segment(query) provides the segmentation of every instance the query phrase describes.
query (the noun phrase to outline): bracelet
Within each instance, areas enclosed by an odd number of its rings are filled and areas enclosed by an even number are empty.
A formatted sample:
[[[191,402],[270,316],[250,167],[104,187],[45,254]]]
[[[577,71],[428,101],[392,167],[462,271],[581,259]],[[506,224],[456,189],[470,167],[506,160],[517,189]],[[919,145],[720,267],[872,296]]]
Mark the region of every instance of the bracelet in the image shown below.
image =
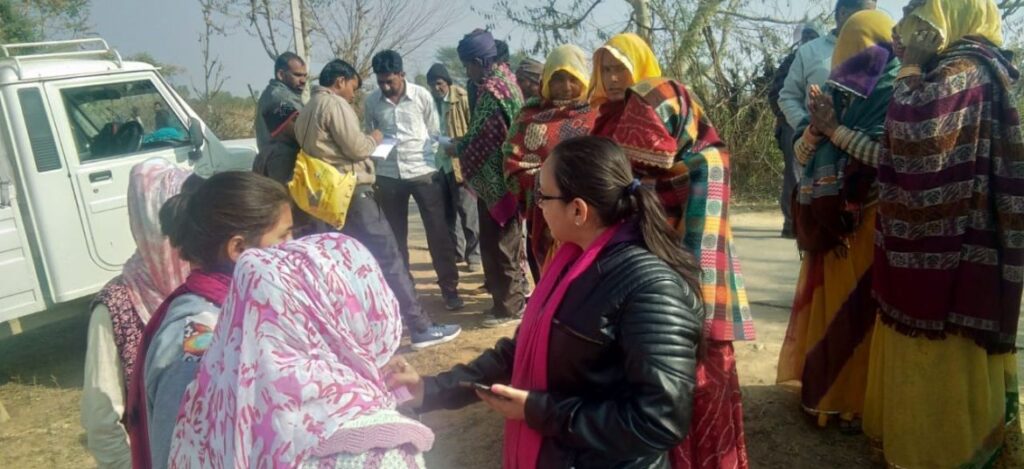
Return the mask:
[[[813,157],[817,147],[809,143],[804,138],[800,138],[795,145],[794,151],[796,159],[801,165],[806,165]]]
[[[834,136],[833,143],[838,147],[842,149],[846,149],[849,145],[853,139],[855,135],[853,131],[845,126],[839,125],[832,136]]]
[[[922,70],[920,66],[912,65],[904,65],[899,71],[897,76],[897,80],[909,77],[922,75]]]

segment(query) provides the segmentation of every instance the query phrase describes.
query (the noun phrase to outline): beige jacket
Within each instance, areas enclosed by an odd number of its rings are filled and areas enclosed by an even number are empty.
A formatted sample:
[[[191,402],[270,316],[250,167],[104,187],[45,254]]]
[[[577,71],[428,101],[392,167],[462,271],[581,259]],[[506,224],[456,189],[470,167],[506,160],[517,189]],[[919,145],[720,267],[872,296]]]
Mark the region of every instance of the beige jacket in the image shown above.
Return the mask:
[[[449,113],[445,116],[447,123],[448,136],[452,138],[461,138],[468,132],[469,128],[470,118],[469,99],[467,91],[463,88],[457,85],[451,85],[449,93],[446,100],[450,107]]]
[[[369,158],[377,145],[373,138],[363,133],[357,114],[350,104],[343,98],[332,93],[328,89],[317,86],[313,91],[310,99],[300,113],[295,123],[295,135],[302,149],[312,157],[319,158],[333,165],[341,171],[355,171],[358,184],[371,184],[375,183],[374,164]]]

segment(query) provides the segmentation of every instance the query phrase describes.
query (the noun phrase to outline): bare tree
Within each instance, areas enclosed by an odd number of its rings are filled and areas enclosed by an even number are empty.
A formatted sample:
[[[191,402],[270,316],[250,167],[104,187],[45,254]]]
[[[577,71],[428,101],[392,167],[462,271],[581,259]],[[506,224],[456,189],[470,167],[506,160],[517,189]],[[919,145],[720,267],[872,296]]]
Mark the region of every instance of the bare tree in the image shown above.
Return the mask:
[[[776,15],[779,9],[773,2],[761,3],[758,15],[744,13],[754,9],[754,0],[536,0],[524,6],[519,0],[499,0],[493,11],[480,11],[490,22],[511,21],[517,26],[534,33],[537,39],[532,48],[534,53],[545,53],[555,46],[566,42],[586,43],[596,29],[598,40],[622,31],[634,31],[647,40],[658,54],[666,74],[687,81],[709,98],[728,97],[747,87],[754,77],[763,73],[764,58],[782,54],[787,49],[790,28],[808,19],[770,16],[774,7]],[[617,2],[631,11],[628,22],[619,24],[617,31],[602,31],[595,18],[598,8]],[[823,20],[829,9],[823,5],[826,0],[813,0],[810,4],[811,17]]]
[[[1003,12],[1003,18],[1008,19],[1024,7],[1024,0],[1001,0],[998,2],[998,6]]]
[[[214,36],[223,36],[226,30],[216,22],[217,5],[216,0],[199,0],[203,18],[204,29],[198,40],[203,63],[202,83],[199,87],[193,83],[192,87],[194,92],[203,104],[204,118],[215,120],[212,99],[221,92],[228,76],[224,75],[222,61],[211,50],[211,43]]]
[[[312,56],[327,55],[349,61],[361,74],[368,75],[373,54],[384,49],[393,49],[404,55],[416,51],[428,41],[452,25],[457,18],[452,12],[465,5],[465,0],[303,0],[303,27],[307,29],[304,33],[311,38]],[[223,4],[219,11],[230,18],[234,18],[245,30],[259,39],[268,57],[273,58],[293,46],[291,16],[288,0],[221,0]]]

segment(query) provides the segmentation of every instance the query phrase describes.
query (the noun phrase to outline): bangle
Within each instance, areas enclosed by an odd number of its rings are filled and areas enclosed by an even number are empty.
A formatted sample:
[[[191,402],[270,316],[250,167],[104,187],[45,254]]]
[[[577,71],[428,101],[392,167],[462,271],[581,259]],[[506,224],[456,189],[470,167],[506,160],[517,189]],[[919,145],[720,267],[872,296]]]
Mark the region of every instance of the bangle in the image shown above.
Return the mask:
[[[845,149],[849,145],[853,138],[854,134],[851,129],[850,129],[845,126],[839,125],[833,135],[833,139],[832,140],[835,145],[841,149]]]
[[[794,151],[796,159],[801,165],[806,165],[813,157],[816,150],[816,146],[809,143],[803,138],[800,138],[795,145]]]
[[[919,76],[922,74],[922,70],[920,66],[912,65],[904,65],[899,71],[897,76],[897,80],[913,76]]]

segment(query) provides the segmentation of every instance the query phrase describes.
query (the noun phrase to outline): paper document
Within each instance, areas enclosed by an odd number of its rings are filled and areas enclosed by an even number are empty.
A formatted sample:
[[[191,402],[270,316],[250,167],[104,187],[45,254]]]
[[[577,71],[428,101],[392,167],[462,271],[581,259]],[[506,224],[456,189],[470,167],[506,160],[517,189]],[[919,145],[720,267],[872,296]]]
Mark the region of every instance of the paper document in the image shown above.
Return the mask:
[[[382,141],[376,148],[370,156],[374,158],[386,159],[391,152],[398,143],[397,139],[390,137],[385,137]]]
[[[451,144],[453,141],[450,137],[446,136],[438,136],[437,138],[437,142],[442,146]]]

